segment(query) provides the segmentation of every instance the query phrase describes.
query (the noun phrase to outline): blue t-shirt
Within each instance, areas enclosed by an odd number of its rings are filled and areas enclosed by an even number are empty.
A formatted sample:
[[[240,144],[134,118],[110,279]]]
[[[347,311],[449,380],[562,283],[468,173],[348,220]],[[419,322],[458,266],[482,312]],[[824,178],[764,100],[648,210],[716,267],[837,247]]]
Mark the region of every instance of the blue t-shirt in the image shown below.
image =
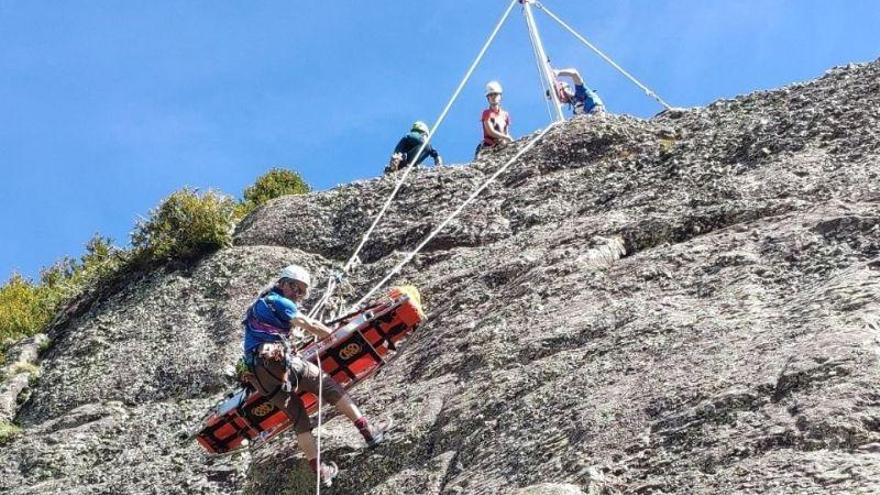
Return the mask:
[[[582,85],[575,84],[574,107],[574,113],[578,114],[580,109],[583,113],[588,113],[597,106],[603,105],[603,102],[596,92]]]
[[[250,361],[251,355],[254,348],[263,343],[281,341],[281,337],[288,337],[291,326],[291,320],[297,315],[299,311],[295,303],[281,294],[276,288],[262,296],[248,309],[244,324],[245,330],[243,347],[246,361]]]

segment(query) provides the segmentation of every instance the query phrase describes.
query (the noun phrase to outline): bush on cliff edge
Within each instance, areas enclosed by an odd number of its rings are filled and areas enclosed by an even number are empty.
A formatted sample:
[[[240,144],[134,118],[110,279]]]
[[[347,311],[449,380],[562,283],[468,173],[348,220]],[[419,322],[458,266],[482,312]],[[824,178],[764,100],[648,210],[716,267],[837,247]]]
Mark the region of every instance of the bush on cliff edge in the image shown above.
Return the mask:
[[[178,260],[192,260],[223,247],[231,245],[236,202],[224,194],[209,190],[203,194],[188,187],[173,193],[151,212],[150,217],[137,223],[131,237],[133,248],[141,255],[152,261]]]
[[[39,283],[35,283],[18,274],[13,274],[7,282],[0,287],[0,363],[3,359],[3,352],[7,345],[41,331],[53,318],[58,309],[82,292],[84,288],[118,269],[124,261],[124,252],[113,246],[110,239],[97,234],[86,244],[86,251],[78,261],[67,256],[41,272]]]
[[[274,168],[257,179],[254,184],[244,189],[243,199],[237,208],[236,216],[242,218],[263,204],[272,199],[285,195],[305,194],[310,192],[311,188],[304,180],[300,174],[294,171],[278,168]]]

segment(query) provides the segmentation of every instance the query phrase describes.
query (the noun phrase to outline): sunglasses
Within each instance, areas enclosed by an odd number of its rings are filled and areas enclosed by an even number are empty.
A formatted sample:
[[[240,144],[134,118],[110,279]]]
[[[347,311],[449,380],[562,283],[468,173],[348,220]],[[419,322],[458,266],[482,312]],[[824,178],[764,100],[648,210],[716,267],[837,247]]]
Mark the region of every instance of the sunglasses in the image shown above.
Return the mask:
[[[287,282],[286,286],[287,285],[290,289],[293,292],[297,295],[301,295],[306,298],[309,296],[310,291],[308,287],[303,288],[300,284],[293,282]]]

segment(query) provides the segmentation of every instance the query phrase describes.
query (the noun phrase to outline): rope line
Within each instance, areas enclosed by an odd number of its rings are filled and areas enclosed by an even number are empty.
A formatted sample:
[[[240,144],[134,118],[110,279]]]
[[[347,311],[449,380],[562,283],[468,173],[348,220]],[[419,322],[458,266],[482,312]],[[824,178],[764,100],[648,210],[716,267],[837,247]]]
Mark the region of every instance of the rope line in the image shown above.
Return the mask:
[[[324,294],[308,315],[312,318],[327,303],[342,277],[347,274],[359,259],[359,254],[386,212],[421,155],[446,117],[449,111],[509,16],[513,8],[521,0],[512,0],[484,44],[450,99],[431,128],[422,144],[406,166],[403,173],[397,180],[394,188],[340,273],[330,277]],[[469,195],[465,201],[430,233],[418,246],[388,272],[384,278],[375,285],[348,310],[354,311],[392,278],[424,248],[432,239],[456,217],[484,190],[524,154],[530,150],[551,130],[561,121],[554,121],[531,140],[489,178]],[[540,2],[536,1],[535,5],[579,40],[665,108],[672,109],[662,98],[615,62],[603,52],[572,28]],[[530,40],[539,70],[543,76],[549,70],[541,55],[540,40],[537,36],[533,18],[529,15],[528,6],[524,4],[524,9]],[[318,475],[316,485],[317,494],[320,495],[321,484],[320,473],[323,372],[321,368],[320,356],[317,356],[319,371],[317,457]],[[550,90],[557,112],[562,113],[551,86]],[[541,77],[541,88],[546,92],[544,77]],[[548,113],[552,116],[549,105],[547,104]]]
[[[328,302],[333,292],[336,288],[338,284],[339,278],[338,274],[336,275],[331,275],[328,280],[327,287],[318,303],[316,303],[308,314],[309,318],[317,318],[318,313],[323,306]]]
[[[404,172],[398,179],[392,192],[386,200],[383,206],[357,246],[354,252],[344,266],[340,273],[341,277],[348,273],[358,258],[360,252],[373,232],[380,219],[383,217],[391,203],[409,174],[414,168],[417,159],[427,146],[437,129],[445,119],[452,106],[458,98],[464,87],[481,61],[489,47],[508,18],[512,10],[519,0],[511,0],[510,4],[496,25],[468,70],[427,135],[425,140],[405,168]],[[322,306],[330,298],[328,296],[320,301]],[[316,313],[321,306],[317,306],[312,310]]]
[[[352,268],[361,250],[366,243],[379,221],[385,213],[407,177],[414,168],[418,158],[426,148],[436,131],[445,119],[449,111],[482,59],[516,4],[520,0],[511,0],[510,4],[494,28],[464,76],[450,99],[429,131],[423,143],[407,165],[402,175],[398,179],[392,192],[386,200],[379,213],[363,236],[360,242],[340,273],[330,279],[324,294],[317,304],[313,307],[310,316],[317,315],[321,308],[326,304],[341,278]],[[320,469],[321,444],[322,396],[322,386],[323,372],[319,354],[318,356],[319,378],[318,413],[317,458],[318,474],[316,484],[316,494],[320,495],[321,488]],[[360,301],[354,306],[360,306]]]
[[[548,61],[544,59],[541,41],[528,4],[519,0],[512,0],[497,23],[451,97],[430,129],[421,145],[404,168],[404,172],[396,181],[394,188],[340,272],[330,276],[323,295],[307,315],[313,319],[327,303],[342,279],[360,259],[359,254],[393,201],[408,176],[456,101],[516,4],[522,2],[531,44],[541,76],[541,88],[545,93],[549,91],[559,118],[541,131],[490,177],[471,193],[465,201],[424,239],[380,281],[350,308],[348,312],[356,310],[377,291],[381,288],[409,262],[443,229],[456,217],[484,190],[524,154],[530,150],[551,130],[563,120],[560,104],[555,95],[555,87],[545,88],[545,79],[550,77]],[[534,1],[535,5],[645,92],[668,110],[673,108],[653,91],[639,81],[538,1]],[[316,352],[316,358],[319,371],[318,390],[316,457],[317,472],[316,483],[316,493],[320,495],[322,482],[321,475],[321,460],[323,377],[320,352]],[[550,104],[545,102],[548,112],[552,119]]]
[[[313,318],[329,300],[342,277],[348,273],[359,259],[359,254],[393,201],[408,176],[415,167],[417,160],[424,151],[484,56],[514,7],[521,0],[511,0],[509,5],[485,42],[448,102],[426,136],[425,140],[406,166],[403,173],[397,180],[394,188],[341,271],[328,279],[327,288],[322,297],[309,314]],[[551,130],[561,121],[557,120],[550,124],[531,140],[489,178],[469,195],[463,203],[431,232],[421,243],[393,268],[359,300],[348,311],[353,311],[358,308],[393,277],[423,249],[432,239],[456,217],[484,190],[524,154],[530,150]],[[572,28],[540,2],[536,1],[535,5],[613,67],[644,91],[646,95],[653,98],[666,109],[673,109],[660,96],[639,81],[594,45]],[[319,354],[317,360],[319,371],[317,455],[318,474],[316,484],[316,493],[320,495],[321,485],[321,440],[323,376]],[[524,3],[524,9],[530,40],[539,70],[543,75],[549,70],[541,55],[540,41],[533,25],[534,21]],[[550,87],[551,96],[558,112],[561,117],[561,109],[553,93],[555,88]],[[544,77],[541,77],[542,90],[546,91]],[[552,112],[547,104],[548,114]]]
[[[568,31],[584,44],[621,73],[645,92],[646,95],[654,99],[669,111],[673,108],[657,94],[639,81],[594,45],[572,28],[540,2],[535,2],[536,6],[544,12]]]
[[[324,374],[321,363],[320,350],[319,348],[315,354],[317,362],[319,379],[318,396],[318,412],[317,410],[318,420],[317,425],[318,433],[316,443],[316,450],[317,454],[316,458],[317,470],[316,494],[320,495],[321,489],[321,459],[322,419],[322,406],[323,376]]]
[[[378,283],[364,296],[350,308],[351,312],[356,309],[367,300],[396,274],[399,272],[402,267],[410,261],[450,222],[471,202],[501,174],[523,155],[532,148],[553,128],[561,122],[555,121],[545,128],[524,147],[512,158],[501,167],[488,179],[476,189],[471,194],[459,207],[440,224],[410,253],[400,262]]]

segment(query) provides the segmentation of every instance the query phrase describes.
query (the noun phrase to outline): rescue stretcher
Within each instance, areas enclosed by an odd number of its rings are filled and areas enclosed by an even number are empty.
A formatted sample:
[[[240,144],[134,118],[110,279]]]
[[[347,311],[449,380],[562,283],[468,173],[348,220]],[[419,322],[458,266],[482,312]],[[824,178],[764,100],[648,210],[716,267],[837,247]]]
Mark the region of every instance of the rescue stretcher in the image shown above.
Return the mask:
[[[330,337],[307,346],[299,353],[303,358],[316,364],[319,355],[323,371],[347,390],[378,372],[398,350],[419,324],[426,319],[421,307],[419,292],[414,286],[392,288],[387,295],[362,310],[344,317],[338,322]],[[231,453],[247,447],[257,448],[293,426],[288,416],[249,386],[243,386],[220,401],[209,413],[195,436],[196,440],[209,454],[218,455]],[[317,396],[307,392],[298,392],[310,416],[318,411]]]

